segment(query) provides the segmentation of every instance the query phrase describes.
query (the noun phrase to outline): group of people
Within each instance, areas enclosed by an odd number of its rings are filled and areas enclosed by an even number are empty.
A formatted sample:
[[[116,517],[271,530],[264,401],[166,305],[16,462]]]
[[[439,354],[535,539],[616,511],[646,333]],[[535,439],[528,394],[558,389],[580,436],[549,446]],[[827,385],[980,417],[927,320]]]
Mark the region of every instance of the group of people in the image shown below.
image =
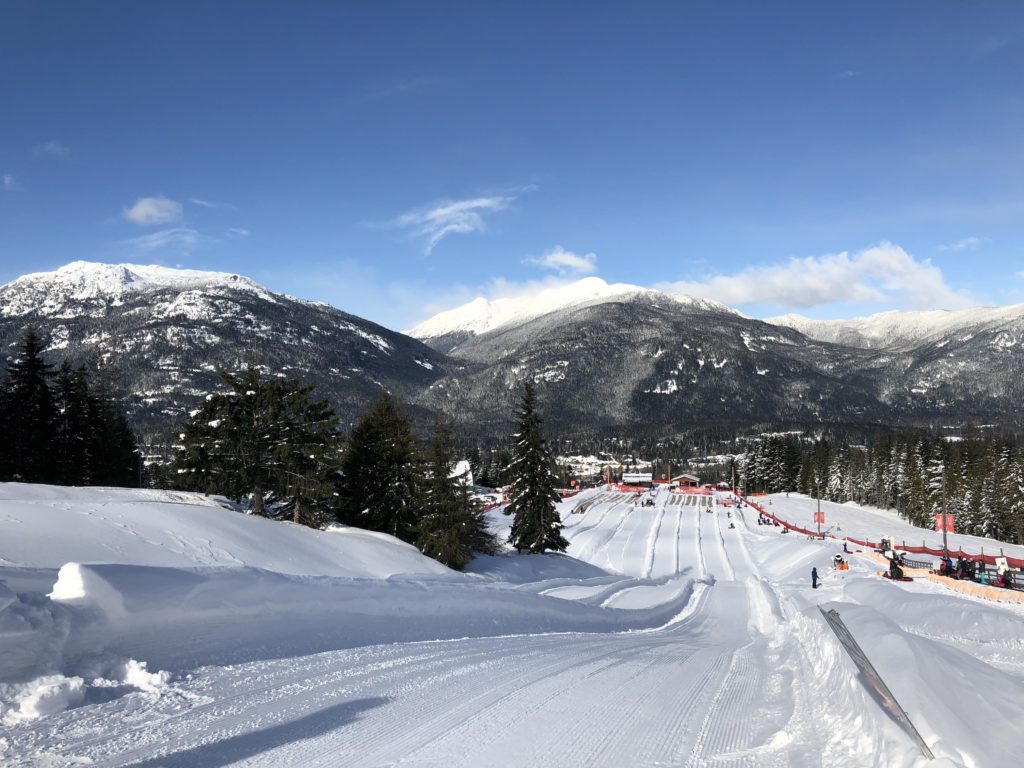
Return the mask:
[[[1015,587],[1015,575],[1011,568],[1000,565],[996,570],[996,574],[990,574],[983,561],[977,562],[959,555],[955,564],[947,554],[940,562],[939,574],[952,578],[975,581],[985,584],[989,584],[1011,588]]]

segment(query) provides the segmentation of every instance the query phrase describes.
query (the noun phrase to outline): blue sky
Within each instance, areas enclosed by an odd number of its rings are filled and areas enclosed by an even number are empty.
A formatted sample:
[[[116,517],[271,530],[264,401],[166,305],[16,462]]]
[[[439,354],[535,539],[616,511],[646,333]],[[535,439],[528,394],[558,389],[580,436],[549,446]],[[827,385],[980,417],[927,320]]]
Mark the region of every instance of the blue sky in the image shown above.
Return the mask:
[[[896,309],[1024,302],[1024,3],[1010,2],[866,2],[510,3],[7,2],[0,10],[0,282],[76,260],[152,263],[244,273],[277,290],[330,303],[397,329],[478,295],[509,295],[585,275],[712,296],[760,317],[793,310],[820,318]]]

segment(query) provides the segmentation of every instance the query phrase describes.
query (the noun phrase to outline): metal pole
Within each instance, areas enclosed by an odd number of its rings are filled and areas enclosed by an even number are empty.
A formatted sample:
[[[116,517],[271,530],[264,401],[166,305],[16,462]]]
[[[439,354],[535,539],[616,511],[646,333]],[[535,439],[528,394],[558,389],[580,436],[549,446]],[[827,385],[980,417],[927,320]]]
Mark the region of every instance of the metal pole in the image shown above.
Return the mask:
[[[816,482],[817,510],[817,516],[816,514],[818,536],[819,540],[821,537],[821,521],[820,498],[820,485]]]
[[[947,534],[948,520],[946,513],[946,481],[945,466],[943,463],[943,493],[942,504],[943,526],[943,553],[944,559],[948,558]]]

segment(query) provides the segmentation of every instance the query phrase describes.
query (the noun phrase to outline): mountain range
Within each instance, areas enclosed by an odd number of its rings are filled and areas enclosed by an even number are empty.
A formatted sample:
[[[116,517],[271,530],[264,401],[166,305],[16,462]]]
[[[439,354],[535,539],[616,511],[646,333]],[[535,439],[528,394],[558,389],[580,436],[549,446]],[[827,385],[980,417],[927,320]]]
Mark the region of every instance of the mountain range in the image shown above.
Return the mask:
[[[591,278],[537,292],[526,299],[478,299],[429,319],[403,334],[326,305],[275,293],[240,275],[146,266],[75,262],[55,271],[28,275],[0,287],[0,344],[12,351],[23,329],[32,324],[47,335],[54,358],[99,358],[117,371],[139,428],[152,432],[178,423],[200,398],[217,387],[216,372],[256,364],[272,375],[296,376],[315,384],[348,424],[384,389],[406,403],[415,419],[422,422],[440,410],[452,414],[470,436],[483,437],[506,433],[517,391],[526,378],[536,383],[549,427],[560,434],[675,434],[712,425],[743,427],[759,424],[1021,424],[1017,405],[1024,394],[1024,305],[966,310],[890,313],[841,321],[819,321],[792,315],[766,320],[753,319],[719,303]]]

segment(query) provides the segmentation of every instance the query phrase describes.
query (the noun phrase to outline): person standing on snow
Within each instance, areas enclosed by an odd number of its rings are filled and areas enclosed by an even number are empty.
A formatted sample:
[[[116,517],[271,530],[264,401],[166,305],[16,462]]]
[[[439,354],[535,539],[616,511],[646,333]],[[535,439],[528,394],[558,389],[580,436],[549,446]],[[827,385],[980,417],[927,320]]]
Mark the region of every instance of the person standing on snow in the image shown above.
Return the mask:
[[[811,577],[812,579],[812,588],[817,589],[818,585],[818,573],[816,567],[812,567]]]

